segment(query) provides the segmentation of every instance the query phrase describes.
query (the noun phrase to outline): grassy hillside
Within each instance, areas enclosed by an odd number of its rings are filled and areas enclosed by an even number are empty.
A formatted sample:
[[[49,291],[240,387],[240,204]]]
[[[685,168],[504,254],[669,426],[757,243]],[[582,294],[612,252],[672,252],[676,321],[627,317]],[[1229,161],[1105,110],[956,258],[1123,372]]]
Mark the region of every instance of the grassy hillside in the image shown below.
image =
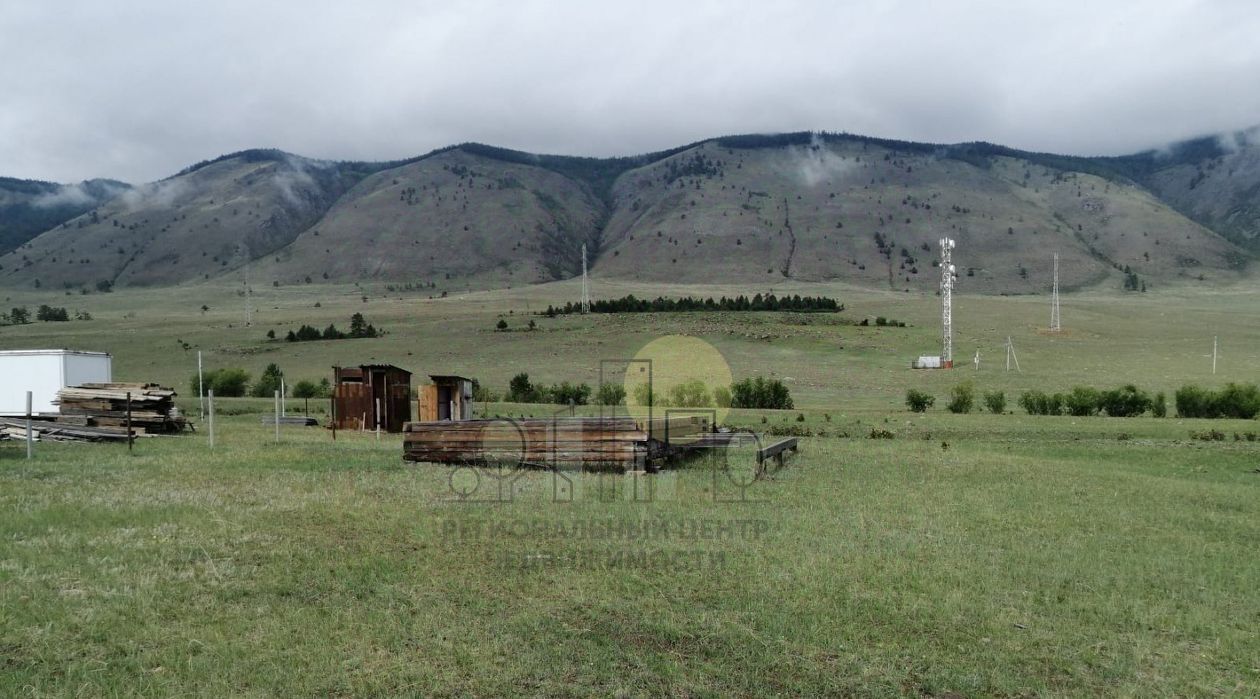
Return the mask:
[[[93,208],[126,191],[130,187],[124,183],[108,180],[91,180],[72,185],[65,185],[47,182],[0,177],[0,255],[7,253],[46,231]]]
[[[643,156],[606,159],[537,155],[468,143],[392,163],[317,162],[274,151],[246,151],[197,164],[164,181],[138,188],[62,223],[0,259],[0,286],[68,289],[183,284],[228,276],[239,283],[248,270],[256,284],[350,283],[380,279],[447,292],[565,279],[579,272],[581,243],[589,244],[593,266],[604,275],[629,280],[772,285],[790,281],[838,281],[893,290],[933,291],[939,283],[936,242],[944,234],[959,240],[960,284],[975,293],[1035,294],[1048,288],[1051,254],[1060,253],[1065,288],[1147,286],[1232,280],[1247,268],[1256,221],[1260,152],[1245,133],[1227,150],[1215,138],[1185,143],[1164,152],[1095,159],[1024,152],[984,143],[936,145],[836,134],[792,134],[724,137]],[[33,220],[29,201],[8,209],[9,225],[27,230]]]
[[[297,234],[318,220],[348,184],[337,167],[273,152],[247,152],[199,166],[168,179],[135,188],[63,224],[0,258],[0,284],[76,291],[104,286],[156,286],[203,280],[234,270],[249,260],[278,250],[291,242]]]
[[[711,282],[734,279],[770,287],[789,279],[813,281],[840,280],[895,289],[932,290],[939,284],[937,239],[946,234],[959,241],[960,288],[986,293],[1036,293],[1048,289],[1051,252],[1060,252],[1063,284],[1070,288],[1103,282],[1119,287],[1125,267],[1153,283],[1202,275],[1227,277],[1246,256],[1230,243],[1177,213],[1138,187],[1089,175],[1054,170],[1019,159],[997,156],[980,167],[964,160],[888,149],[866,142],[817,140],[809,144],[740,149],[709,143],[623,175],[615,189],[617,207],[606,231],[599,269],[605,274],[642,280]]]
[[[587,241],[594,250],[605,206],[586,184],[544,168],[484,157],[457,148],[369,176],[341,197],[325,216],[281,251],[258,262],[256,279],[286,283],[387,279],[430,284],[436,289],[459,288],[474,281],[480,287],[532,283],[570,277],[581,272],[580,246]]]

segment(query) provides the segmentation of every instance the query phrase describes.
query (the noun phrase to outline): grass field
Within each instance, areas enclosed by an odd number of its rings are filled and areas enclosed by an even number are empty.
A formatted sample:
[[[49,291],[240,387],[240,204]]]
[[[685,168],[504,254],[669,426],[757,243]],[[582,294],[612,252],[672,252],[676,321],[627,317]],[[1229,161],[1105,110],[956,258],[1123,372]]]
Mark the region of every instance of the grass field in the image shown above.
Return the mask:
[[[677,696],[799,695],[950,697],[1253,696],[1260,692],[1260,561],[1260,442],[1233,441],[1232,434],[1258,431],[1254,421],[1029,417],[1013,405],[1017,391],[1133,382],[1167,392],[1186,382],[1254,381],[1258,373],[1255,289],[1240,287],[1140,295],[1074,294],[1064,300],[1064,336],[1045,336],[1046,298],[962,298],[957,302],[958,358],[982,351],[981,371],[914,372],[908,360],[936,349],[936,298],[813,285],[774,290],[836,296],[849,307],[841,316],[749,314],[540,318],[538,331],[493,332],[499,315],[523,329],[529,312],[571,296],[575,283],[433,300],[352,288],[267,289],[254,328],[240,328],[243,299],[213,287],[43,299],[13,296],[5,305],[51,303],[89,309],[96,320],[0,329],[0,347],[63,346],[112,351],[117,378],[186,384],[200,347],[210,366],[282,365],[292,380],[324,377],[332,363],[392,362],[421,373],[466,373],[500,391],[518,370],[542,381],[595,381],[599,359],[628,357],[653,338],[675,332],[703,337],[724,353],[736,377],[774,374],[790,385],[798,411],[734,411],[729,421],[761,430],[782,424],[811,430],[790,467],[745,488],[706,459],[654,477],[518,474],[508,503],[484,476],[473,503],[458,496],[468,474],[402,462],[400,439],[287,427],[278,443],[258,419],[268,401],[223,401],[215,450],[204,434],[138,441],[133,455],[120,446],[40,444],[32,462],[12,442],[0,448],[0,695]],[[294,344],[265,342],[265,330],[346,322],[356,310],[390,333],[382,339]],[[1005,389],[1013,415],[950,415],[941,409],[947,389],[969,378],[982,390]],[[744,293],[734,288],[599,286],[598,296]],[[937,409],[914,416],[900,402],[912,385],[937,394]],[[861,328],[838,321],[878,315],[909,321],[908,329]],[[551,407],[500,404],[479,408],[493,414],[549,414]],[[1023,373],[1002,371],[1002,342],[1014,338]],[[1232,437],[1218,443],[1192,440],[1189,433],[1213,427]],[[1221,336],[1220,373],[1211,377],[1211,335]],[[893,439],[868,439],[871,428],[891,431]]]

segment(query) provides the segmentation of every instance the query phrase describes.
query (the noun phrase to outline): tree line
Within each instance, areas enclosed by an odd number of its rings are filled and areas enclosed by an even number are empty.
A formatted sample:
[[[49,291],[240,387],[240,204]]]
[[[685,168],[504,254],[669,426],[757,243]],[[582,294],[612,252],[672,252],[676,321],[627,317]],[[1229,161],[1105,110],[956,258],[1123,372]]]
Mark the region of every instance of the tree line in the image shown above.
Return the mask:
[[[1036,389],[1021,392],[1017,404],[1030,415],[1089,417],[1103,415],[1111,417],[1135,417],[1149,414],[1160,419],[1167,416],[1169,405],[1164,392],[1150,393],[1131,383],[1112,389],[1099,389],[1087,386],[1076,386],[1066,392],[1048,392]],[[1229,419],[1255,419],[1260,413],[1260,388],[1253,384],[1229,383],[1219,389],[1208,389],[1192,384],[1184,385],[1175,392],[1173,398],[1177,416],[1182,418]],[[952,389],[948,410],[957,413],[970,412],[974,401],[974,388],[969,381]],[[910,389],[906,395],[906,405],[912,412],[924,412],[935,404],[935,396],[917,389]],[[983,394],[985,406],[993,413],[1003,413],[1006,404],[1005,395],[996,391]]]
[[[251,375],[243,368],[223,368],[204,371],[202,375],[193,374],[189,381],[190,391],[193,395],[206,394],[212,390],[216,397],[244,397],[271,398],[284,385],[286,395],[291,395],[296,398],[329,398],[332,394],[332,388],[328,378],[323,378],[318,382],[302,380],[292,384],[284,384],[284,374],[277,364],[270,362],[256,381],[251,380]]]
[[[762,377],[753,377],[710,389],[703,381],[696,379],[675,384],[666,389],[653,390],[646,382],[634,387],[633,397],[637,405],[652,405],[656,407],[782,409],[791,409],[795,406],[788,388],[781,380]],[[586,383],[533,384],[527,373],[519,373],[511,379],[502,401],[518,403],[546,403],[566,405],[621,405],[626,403],[627,393],[623,385],[616,383],[605,383],[594,389]],[[477,400],[495,403],[499,397],[475,385],[474,394]]]
[[[758,293],[751,297],[741,295],[731,298],[724,296],[716,300],[711,297],[703,299],[689,296],[675,299],[661,297],[651,300],[637,298],[632,294],[616,299],[591,301],[590,311],[594,313],[636,313],[714,311],[732,311],[736,312],[757,311],[839,312],[844,310],[844,306],[832,298],[794,295],[779,297],[771,293],[764,295]],[[549,317],[583,312],[581,304],[571,302],[559,307],[549,305],[543,314]]]
[[[91,314],[86,311],[76,311],[72,314],[64,307],[53,307],[45,304],[38,306],[33,319],[43,322],[66,322],[72,320],[92,320]],[[32,323],[32,316],[30,310],[25,307],[14,307],[7,313],[0,313],[0,325],[20,325]]]
[[[362,313],[355,313],[351,318],[348,332],[340,331],[333,323],[322,331],[312,326],[304,324],[295,331],[291,329],[283,339],[287,342],[298,342],[324,340],[334,340],[368,338],[380,337],[382,332],[366,321]],[[268,334],[268,339],[275,339],[275,333],[272,329]]]

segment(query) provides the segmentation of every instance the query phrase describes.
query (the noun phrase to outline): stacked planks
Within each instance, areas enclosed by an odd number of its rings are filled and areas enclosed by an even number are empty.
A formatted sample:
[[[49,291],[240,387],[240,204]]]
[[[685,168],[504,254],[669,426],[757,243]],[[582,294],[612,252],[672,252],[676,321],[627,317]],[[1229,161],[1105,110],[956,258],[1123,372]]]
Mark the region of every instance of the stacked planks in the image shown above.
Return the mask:
[[[152,383],[115,383],[87,383],[58,391],[59,414],[56,422],[87,427],[116,428],[125,434],[128,412],[128,397],[130,394],[130,423],[135,434],[159,434],[179,432],[189,425],[174,404],[175,391]]]
[[[37,419],[32,419],[30,425],[33,441],[49,440],[56,441],[86,441],[91,442],[127,440],[127,431],[123,428],[92,427],[73,424],[66,424]],[[27,421],[23,418],[0,418],[0,439],[25,440],[27,432]]]
[[[712,426],[708,418],[687,416],[645,420],[628,417],[568,417],[426,422],[408,422],[404,428],[404,459],[409,461],[457,464],[488,464],[595,470],[609,469],[624,470],[643,467],[648,460],[660,457],[668,447],[665,435],[671,440],[680,440],[709,431]]]
[[[550,419],[502,419],[406,423],[404,427],[404,456],[405,460],[441,463],[515,465],[556,468],[596,468],[612,466],[624,468],[642,461],[642,454],[646,453],[646,436],[630,418],[563,417]]]

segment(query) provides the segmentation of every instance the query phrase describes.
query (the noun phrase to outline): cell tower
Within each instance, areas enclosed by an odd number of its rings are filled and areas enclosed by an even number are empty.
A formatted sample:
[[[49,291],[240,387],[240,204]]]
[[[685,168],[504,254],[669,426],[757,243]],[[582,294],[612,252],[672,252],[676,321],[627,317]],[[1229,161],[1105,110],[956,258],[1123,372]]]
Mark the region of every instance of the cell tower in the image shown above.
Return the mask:
[[[248,272],[249,258],[248,248],[243,246],[242,250],[245,263],[243,267],[244,275],[245,323],[246,328],[252,326],[252,288],[249,282],[249,276]]]
[[[590,293],[587,266],[587,248],[585,242],[582,246],[582,275],[581,298],[581,307],[582,313],[589,313],[590,309]]]
[[[1050,332],[1061,332],[1060,302],[1059,295],[1059,256],[1056,252],[1053,257],[1053,275],[1052,298],[1052,305],[1050,327]]]
[[[949,238],[941,238],[940,242],[941,248],[941,263],[942,273],[941,282],[943,333],[943,340],[941,362],[942,368],[952,368],[952,347],[953,343],[952,322],[952,293],[954,281],[954,267],[952,263],[952,251],[955,246],[955,241]]]

